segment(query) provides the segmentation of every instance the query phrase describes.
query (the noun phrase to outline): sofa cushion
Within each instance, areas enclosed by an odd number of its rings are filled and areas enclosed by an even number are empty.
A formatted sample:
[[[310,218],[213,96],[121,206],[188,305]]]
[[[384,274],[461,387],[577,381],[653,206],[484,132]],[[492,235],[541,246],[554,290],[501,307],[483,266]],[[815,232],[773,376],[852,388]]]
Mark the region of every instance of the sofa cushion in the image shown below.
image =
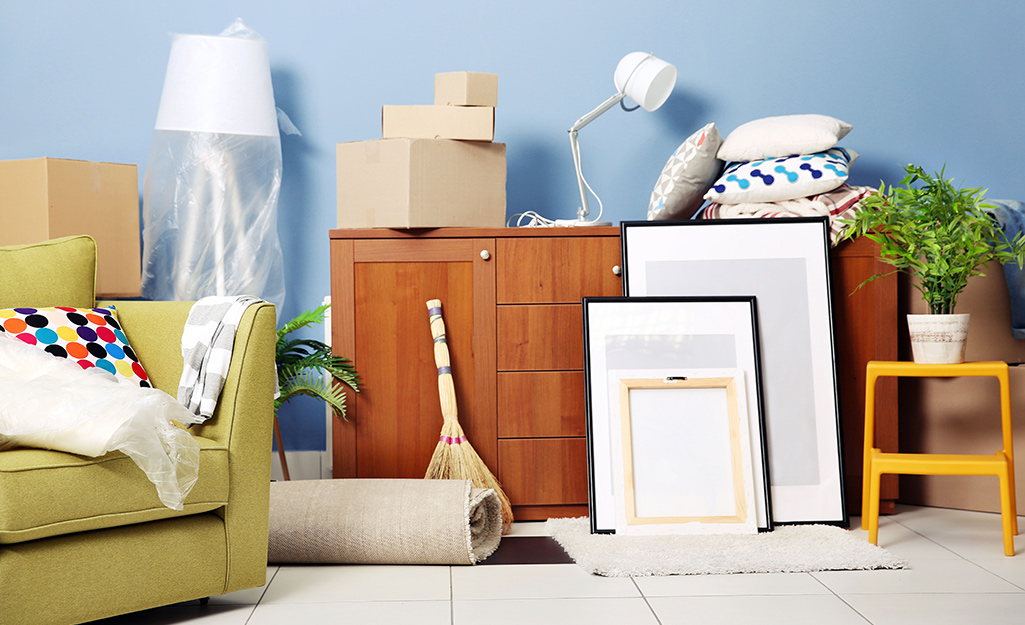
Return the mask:
[[[197,436],[200,446],[199,479],[185,502],[183,511],[174,511],[161,504],[153,485],[131,459],[118,451],[94,458],[46,450],[21,448],[0,452],[0,544],[16,543],[75,532],[119,526],[211,511],[226,504],[229,488],[227,446]]]
[[[95,241],[90,236],[80,235],[51,240],[37,244],[0,247],[0,308],[52,306],[94,307],[97,263],[97,250]]]

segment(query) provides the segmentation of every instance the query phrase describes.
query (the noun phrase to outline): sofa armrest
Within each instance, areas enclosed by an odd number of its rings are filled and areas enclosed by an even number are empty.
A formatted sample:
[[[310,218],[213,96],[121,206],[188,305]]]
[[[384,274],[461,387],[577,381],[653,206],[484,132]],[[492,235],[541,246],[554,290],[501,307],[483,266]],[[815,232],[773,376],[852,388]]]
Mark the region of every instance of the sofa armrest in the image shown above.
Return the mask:
[[[228,575],[224,592],[265,584],[267,553],[269,491],[275,378],[276,314],[273,304],[261,303],[249,306],[239,323],[230,366],[215,413],[207,423],[191,428],[194,434],[220,442],[229,449],[229,496],[227,505],[219,512],[225,520],[228,542]],[[100,304],[115,303],[122,328],[155,386],[175,396],[183,364],[180,347],[180,337],[192,303],[120,301]]]

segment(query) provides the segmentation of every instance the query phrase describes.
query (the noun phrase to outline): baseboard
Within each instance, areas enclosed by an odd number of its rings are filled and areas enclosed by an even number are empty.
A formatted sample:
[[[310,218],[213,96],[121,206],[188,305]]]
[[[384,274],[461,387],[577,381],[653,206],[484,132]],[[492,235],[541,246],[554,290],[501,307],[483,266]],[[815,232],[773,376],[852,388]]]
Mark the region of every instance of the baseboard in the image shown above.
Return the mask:
[[[331,458],[326,451],[286,451],[287,463],[291,480],[323,479],[332,477],[330,463]],[[278,454],[275,450],[271,455],[272,468],[271,479],[279,481],[284,480]]]

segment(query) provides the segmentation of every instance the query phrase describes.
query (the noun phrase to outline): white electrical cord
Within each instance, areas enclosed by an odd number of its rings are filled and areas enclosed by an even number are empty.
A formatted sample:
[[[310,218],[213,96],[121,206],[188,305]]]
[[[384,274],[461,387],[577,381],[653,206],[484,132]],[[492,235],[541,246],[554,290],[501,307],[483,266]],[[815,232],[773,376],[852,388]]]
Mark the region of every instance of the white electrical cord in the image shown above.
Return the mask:
[[[603,211],[603,204],[600,198],[594,191],[584,177],[580,168],[579,163],[576,163],[577,172],[587,189],[595,198],[599,206],[599,211],[596,217],[592,220],[573,220],[559,219],[553,220],[545,217],[534,211],[527,211],[512,215],[507,222],[506,226],[525,227],[548,227],[584,225],[600,221]]]

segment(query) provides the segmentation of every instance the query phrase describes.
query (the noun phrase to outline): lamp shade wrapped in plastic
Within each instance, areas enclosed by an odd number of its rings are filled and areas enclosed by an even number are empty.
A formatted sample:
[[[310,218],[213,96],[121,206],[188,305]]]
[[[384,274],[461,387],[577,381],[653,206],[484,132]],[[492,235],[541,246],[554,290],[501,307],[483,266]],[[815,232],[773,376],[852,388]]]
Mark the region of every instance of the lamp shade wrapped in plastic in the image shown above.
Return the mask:
[[[143,297],[156,300],[194,300],[211,295],[253,295],[282,306],[285,295],[281,250],[277,234],[277,207],[282,171],[281,145],[271,81],[267,42],[238,21],[218,36],[176,35],[173,40],[152,145],[144,179]]]

